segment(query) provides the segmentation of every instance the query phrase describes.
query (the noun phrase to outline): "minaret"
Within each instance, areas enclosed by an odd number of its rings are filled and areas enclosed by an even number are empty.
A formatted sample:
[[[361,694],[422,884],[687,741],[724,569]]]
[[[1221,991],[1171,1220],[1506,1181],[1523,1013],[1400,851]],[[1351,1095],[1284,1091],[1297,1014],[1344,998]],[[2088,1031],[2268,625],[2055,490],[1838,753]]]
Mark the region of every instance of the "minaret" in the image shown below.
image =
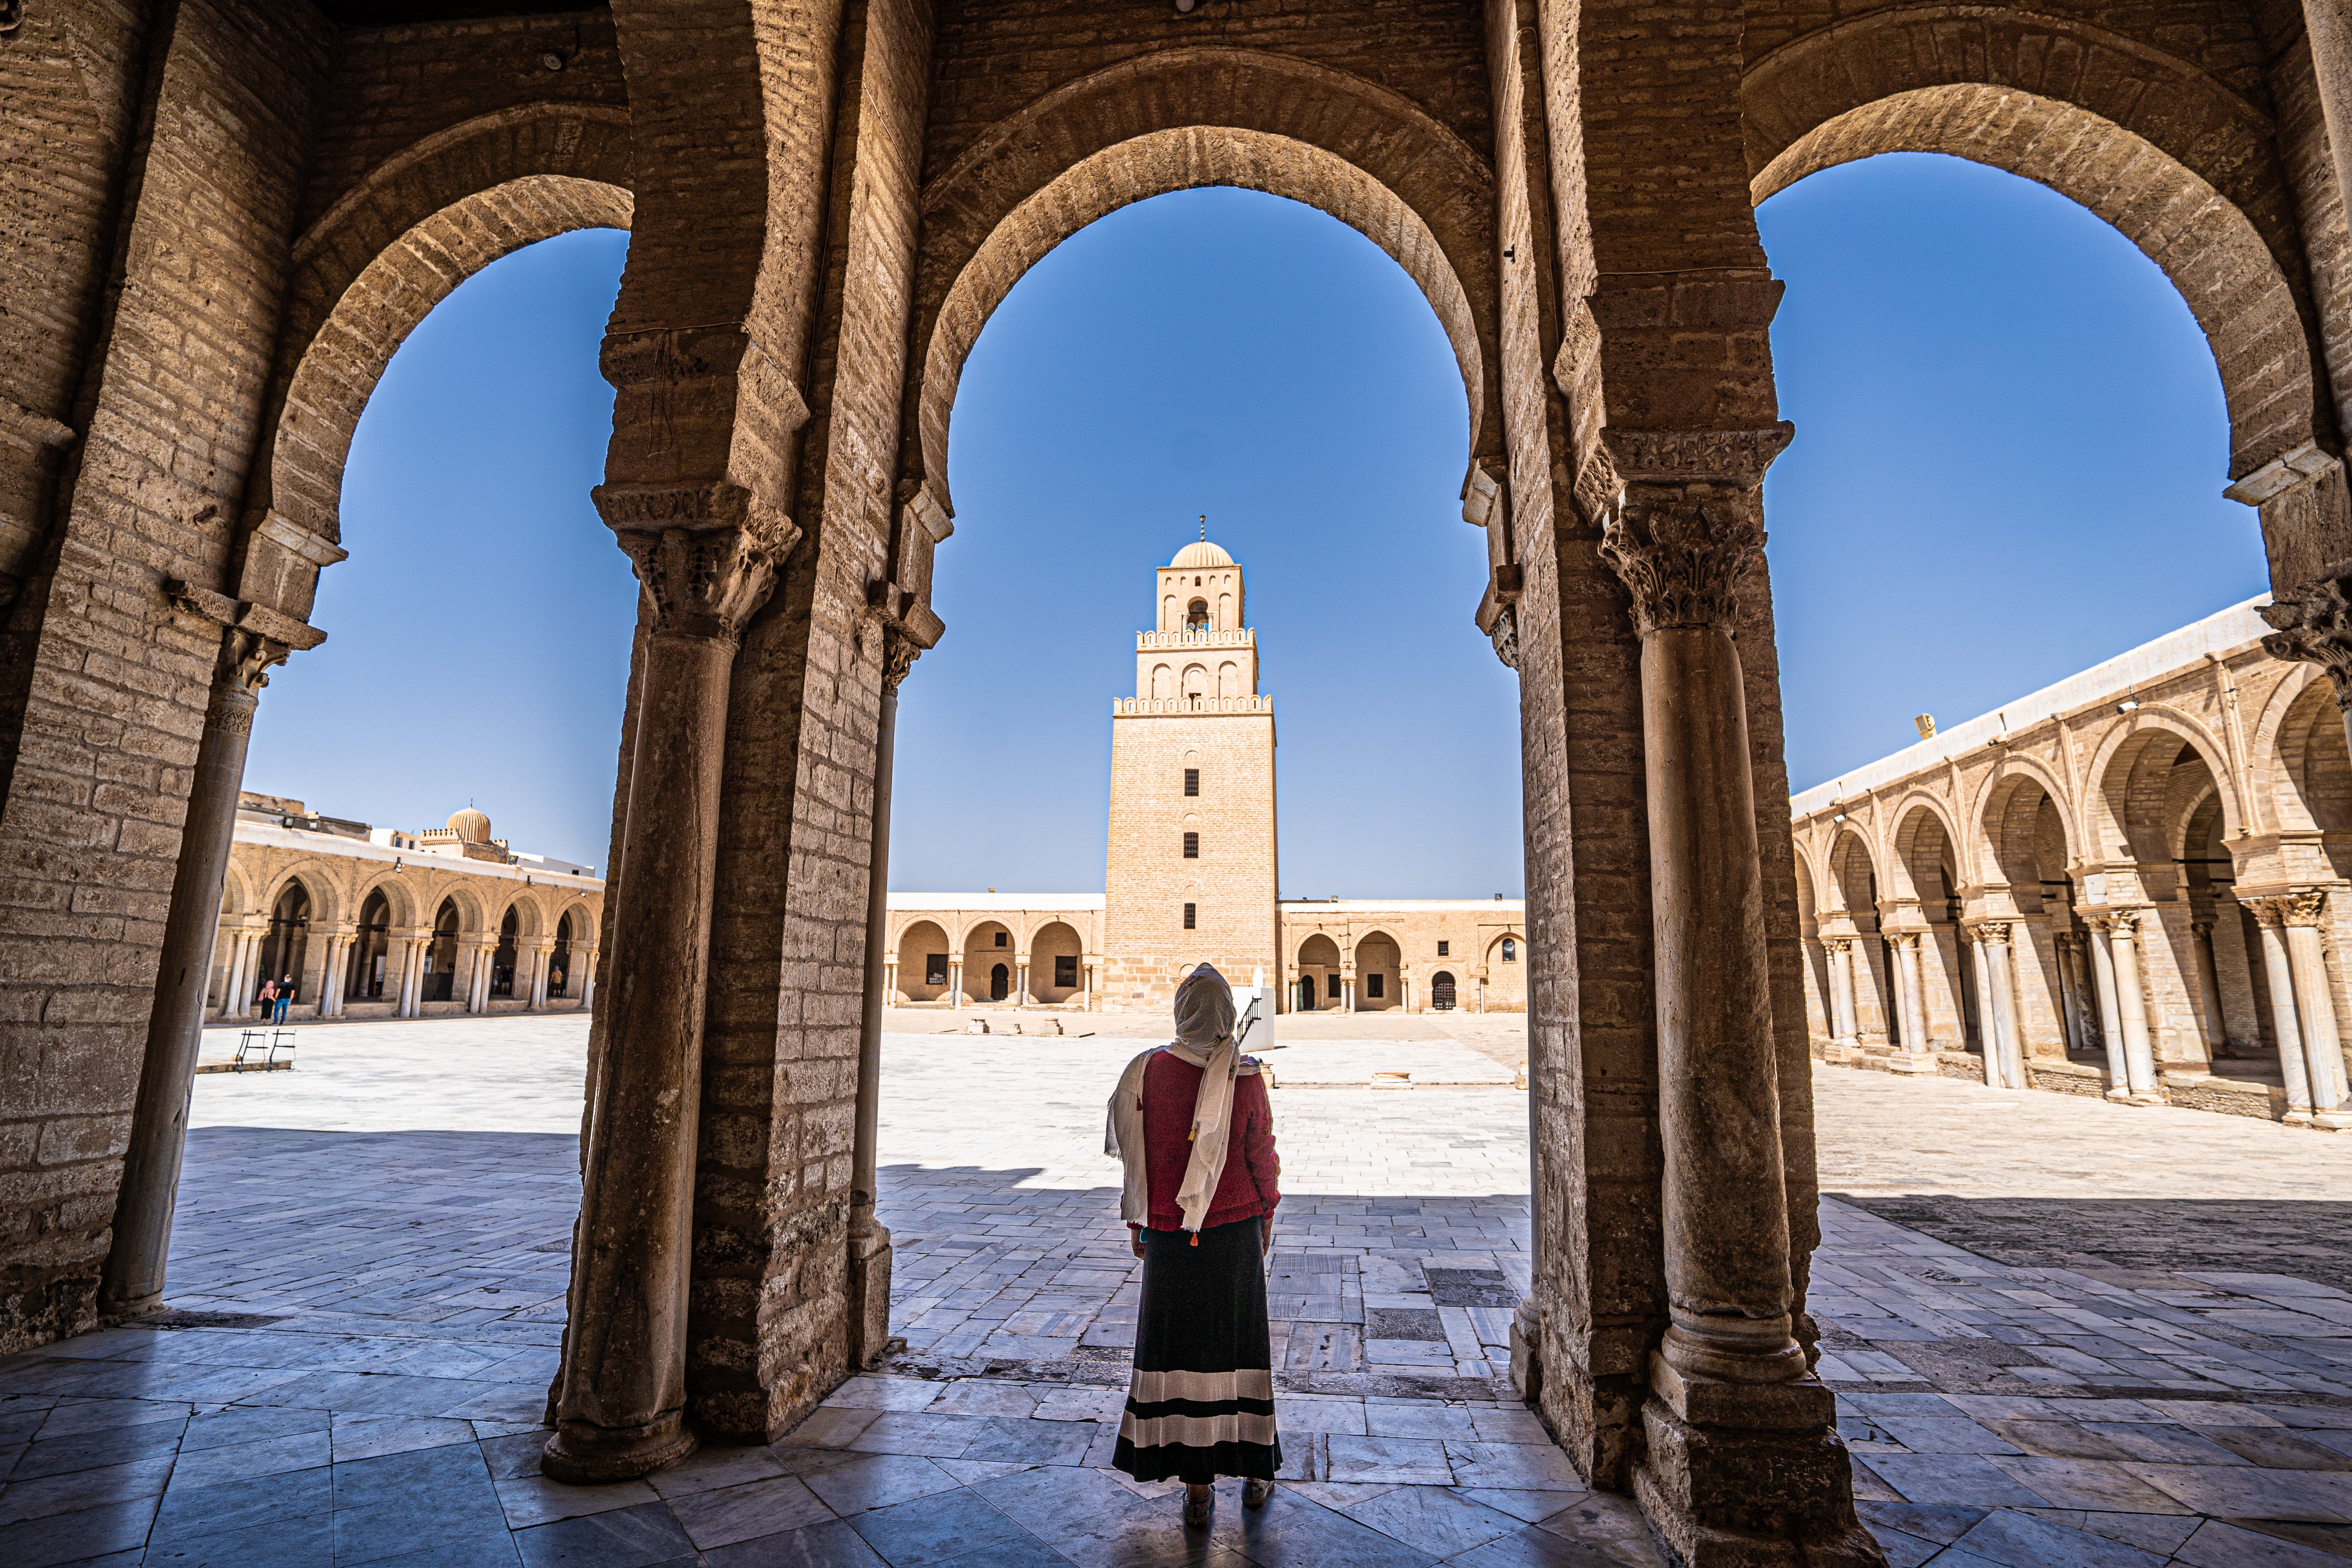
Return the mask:
[[[1271,699],[1259,694],[1255,633],[1244,625],[1244,574],[1230,554],[1206,539],[1204,534],[1156,573],[1156,627],[1137,634],[1137,695],[1115,700],[1104,940],[1106,1006],[1131,1011],[1169,1005],[1181,974],[1203,960],[1214,963],[1237,987],[1248,984],[1254,969],[1264,968],[1269,986],[1279,984],[1276,941],[1276,732]]]

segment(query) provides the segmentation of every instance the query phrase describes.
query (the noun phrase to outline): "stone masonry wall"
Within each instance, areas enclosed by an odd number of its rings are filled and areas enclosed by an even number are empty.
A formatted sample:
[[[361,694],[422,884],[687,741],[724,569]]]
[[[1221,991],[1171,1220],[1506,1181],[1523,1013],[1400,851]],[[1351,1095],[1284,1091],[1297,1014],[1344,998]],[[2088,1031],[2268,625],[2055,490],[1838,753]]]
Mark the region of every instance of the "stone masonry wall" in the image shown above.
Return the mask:
[[[160,586],[166,574],[218,584],[227,571],[230,525],[246,477],[274,336],[312,101],[330,42],[315,14],[234,0],[190,0],[178,8],[153,112],[152,142],[123,258],[112,333],[45,606],[16,763],[0,824],[0,1079],[10,1083],[0,1140],[0,1351],[89,1326],[140,1070],[184,804],[221,636],[217,626],[172,609]]]
[[[1275,719],[1269,714],[1171,715],[1114,716],[1106,887],[1103,1005],[1127,1010],[1166,1006],[1184,972],[1202,962],[1213,963],[1236,985],[1246,984],[1255,969],[1276,984],[1281,971],[1276,928],[1277,870]],[[1199,768],[1201,795],[1186,797],[1182,782],[1186,768]],[[1182,834],[1200,833],[1198,858],[1182,858]],[[1197,926],[1184,931],[1181,907],[1195,905]]]

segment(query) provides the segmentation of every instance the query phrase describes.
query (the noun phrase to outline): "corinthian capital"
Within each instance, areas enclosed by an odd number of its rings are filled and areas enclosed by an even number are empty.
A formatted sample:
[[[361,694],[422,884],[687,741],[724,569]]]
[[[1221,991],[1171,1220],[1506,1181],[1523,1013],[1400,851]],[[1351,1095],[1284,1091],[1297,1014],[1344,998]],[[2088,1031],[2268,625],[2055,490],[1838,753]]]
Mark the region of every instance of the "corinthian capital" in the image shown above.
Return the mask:
[[[654,635],[736,642],[749,618],[764,604],[772,589],[782,553],[749,527],[731,527],[698,532],[674,527],[657,532],[621,531],[617,537],[653,603],[656,617]]]
[[[2274,630],[2261,640],[2265,652],[2279,659],[2317,663],[2331,679],[2338,709],[2352,708],[2352,562],[2340,562],[2327,568],[2321,577],[2261,608],[2258,613]]]
[[[1764,546],[1759,489],[1764,470],[1790,437],[1790,426],[1784,424],[1755,430],[1706,431],[1603,430],[1602,438],[1610,460],[1604,472],[1589,463],[1578,484],[1602,518],[1601,555],[1630,590],[1637,628],[1643,633],[1672,627],[1727,628],[1737,611],[1737,586],[1759,559]]]
[[[2012,923],[2005,921],[1983,921],[1969,928],[1977,940],[1990,945],[2002,945],[2010,942]]]
[[[2320,924],[2328,896],[2325,889],[2289,895],[2280,900],[2284,922],[2289,926],[2316,926]]]
[[[883,634],[883,679],[885,691],[896,693],[921,650],[913,640],[896,628],[886,628]]]

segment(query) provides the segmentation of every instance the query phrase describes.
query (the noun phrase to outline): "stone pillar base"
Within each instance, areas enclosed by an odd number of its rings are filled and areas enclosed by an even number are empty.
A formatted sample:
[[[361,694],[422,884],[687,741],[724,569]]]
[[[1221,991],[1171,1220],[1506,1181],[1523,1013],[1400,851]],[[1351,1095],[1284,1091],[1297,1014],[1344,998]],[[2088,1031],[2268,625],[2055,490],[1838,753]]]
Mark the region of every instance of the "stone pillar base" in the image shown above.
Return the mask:
[[[696,1435],[684,1426],[681,1414],[673,1412],[642,1427],[611,1431],[591,1429],[578,1424],[562,1426],[547,1442],[541,1455],[540,1472],[549,1479],[566,1485],[590,1485],[641,1478],[683,1459],[694,1452],[699,1444]]]
[[[1814,1377],[1771,1384],[1742,1384],[1684,1376],[1653,1357],[1654,1394],[1642,1410],[1647,1452],[1633,1476],[1633,1493],[1660,1540],[1682,1568],[1885,1568],[1887,1559],[1854,1515],[1851,1459],[1834,1427],[1834,1395]]]
[[[893,1256],[888,1229],[877,1225],[865,1236],[853,1235],[848,1241],[847,1315],[849,1331],[848,1362],[852,1371],[863,1371],[878,1363],[890,1349],[889,1313]]]
[[[1640,1447],[1640,1409],[1648,1391],[1639,1376],[1632,1373],[1597,1374],[1575,1354],[1576,1345],[1555,1333],[1540,1342],[1540,1415],[1587,1483],[1595,1489],[1622,1492],[1630,1489],[1630,1468]]]
[[[1542,1392],[1542,1371],[1540,1354],[1540,1315],[1532,1297],[1524,1298],[1515,1314],[1509,1331],[1509,1374],[1512,1384],[1526,1404],[1537,1406]]]

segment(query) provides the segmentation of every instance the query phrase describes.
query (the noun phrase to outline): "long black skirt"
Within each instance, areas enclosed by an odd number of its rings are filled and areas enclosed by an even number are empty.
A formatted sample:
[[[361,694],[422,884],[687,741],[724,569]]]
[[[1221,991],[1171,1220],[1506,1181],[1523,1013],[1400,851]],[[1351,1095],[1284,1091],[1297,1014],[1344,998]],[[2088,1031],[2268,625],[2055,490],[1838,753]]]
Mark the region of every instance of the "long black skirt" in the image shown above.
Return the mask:
[[[1261,1221],[1253,1219],[1201,1230],[1196,1247],[1187,1232],[1146,1230],[1142,1293],[1132,1378],[1112,1464],[1136,1479],[1212,1483],[1219,1475],[1273,1479],[1282,1462],[1275,1419]]]

